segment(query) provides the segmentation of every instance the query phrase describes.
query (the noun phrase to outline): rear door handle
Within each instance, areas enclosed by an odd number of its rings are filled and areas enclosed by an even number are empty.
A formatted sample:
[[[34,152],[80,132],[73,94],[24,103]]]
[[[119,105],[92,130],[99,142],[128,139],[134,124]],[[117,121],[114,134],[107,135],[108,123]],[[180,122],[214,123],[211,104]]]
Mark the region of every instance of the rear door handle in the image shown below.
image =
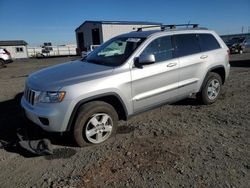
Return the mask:
[[[206,55],[203,55],[199,58],[201,59],[205,59],[209,56]]]
[[[172,67],[177,65],[177,63],[170,63],[166,66],[168,67]]]

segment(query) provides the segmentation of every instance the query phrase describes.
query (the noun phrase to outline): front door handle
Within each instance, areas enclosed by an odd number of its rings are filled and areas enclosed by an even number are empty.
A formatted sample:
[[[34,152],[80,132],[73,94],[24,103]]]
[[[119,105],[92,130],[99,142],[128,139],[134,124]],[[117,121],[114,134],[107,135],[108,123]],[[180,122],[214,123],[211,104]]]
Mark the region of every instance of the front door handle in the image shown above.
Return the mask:
[[[199,58],[201,59],[205,59],[209,56],[206,55],[203,55]]]
[[[170,63],[166,66],[168,67],[172,67],[177,65],[177,63]]]

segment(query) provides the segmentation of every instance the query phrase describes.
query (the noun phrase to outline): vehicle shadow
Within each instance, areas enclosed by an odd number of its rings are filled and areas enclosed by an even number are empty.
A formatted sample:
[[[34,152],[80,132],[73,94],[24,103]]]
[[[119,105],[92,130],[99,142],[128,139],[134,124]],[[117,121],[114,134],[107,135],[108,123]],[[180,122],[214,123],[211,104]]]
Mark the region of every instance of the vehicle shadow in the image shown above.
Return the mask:
[[[250,59],[246,60],[236,60],[230,61],[231,68],[232,67],[246,67],[246,68],[250,67]]]
[[[37,140],[46,138],[50,140],[52,144],[67,146],[75,146],[72,140],[68,134],[62,136],[57,133],[49,133],[43,130],[39,127],[30,121],[26,118],[20,104],[21,98],[24,93],[18,93],[14,99],[8,100],[0,103],[0,147],[4,149],[9,152],[17,153],[25,157],[34,157],[34,155],[19,146],[18,143],[20,140],[17,134],[21,135],[24,140]]]
[[[187,98],[180,101],[178,101],[174,103],[173,103],[169,105],[180,106],[200,106],[200,107],[204,105],[200,102],[200,101],[195,98],[197,97],[189,97],[191,98]]]

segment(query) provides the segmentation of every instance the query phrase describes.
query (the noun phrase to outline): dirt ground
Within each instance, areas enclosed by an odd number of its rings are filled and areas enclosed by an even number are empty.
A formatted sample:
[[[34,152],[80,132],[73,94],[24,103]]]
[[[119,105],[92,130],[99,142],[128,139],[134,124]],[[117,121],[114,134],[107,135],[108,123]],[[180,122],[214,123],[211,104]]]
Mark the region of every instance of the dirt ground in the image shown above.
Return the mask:
[[[191,98],[171,105],[165,105],[161,107],[136,116],[125,122],[120,122],[117,135],[101,145],[91,147],[79,148],[73,146],[68,135],[61,136],[57,134],[44,132],[35,125],[25,120],[21,112],[20,99],[27,76],[32,72],[51,65],[75,59],[77,57],[42,59],[19,60],[0,70],[0,142],[10,145],[0,149],[0,187],[136,187],[223,187],[227,188],[250,187],[250,54],[232,56],[230,77],[224,86],[222,94],[215,104],[207,106],[201,105]],[[54,147],[54,155],[35,157],[14,144],[18,140],[16,130],[21,127],[26,127],[29,139],[46,138],[50,139]]]

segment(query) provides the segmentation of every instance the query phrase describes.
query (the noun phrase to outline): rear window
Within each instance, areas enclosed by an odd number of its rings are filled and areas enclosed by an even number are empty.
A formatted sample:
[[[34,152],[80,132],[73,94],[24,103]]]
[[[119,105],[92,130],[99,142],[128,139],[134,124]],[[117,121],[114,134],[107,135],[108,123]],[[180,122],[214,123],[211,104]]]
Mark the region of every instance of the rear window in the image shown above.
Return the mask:
[[[192,55],[193,54],[198,53],[200,52],[200,48],[196,34],[183,34],[179,35],[175,35],[174,38],[176,50],[175,51],[175,56],[180,57],[188,55]]]
[[[220,46],[218,42],[213,35],[209,34],[200,34],[198,35],[199,37],[200,47],[202,52],[207,51],[208,51],[220,48]]]

